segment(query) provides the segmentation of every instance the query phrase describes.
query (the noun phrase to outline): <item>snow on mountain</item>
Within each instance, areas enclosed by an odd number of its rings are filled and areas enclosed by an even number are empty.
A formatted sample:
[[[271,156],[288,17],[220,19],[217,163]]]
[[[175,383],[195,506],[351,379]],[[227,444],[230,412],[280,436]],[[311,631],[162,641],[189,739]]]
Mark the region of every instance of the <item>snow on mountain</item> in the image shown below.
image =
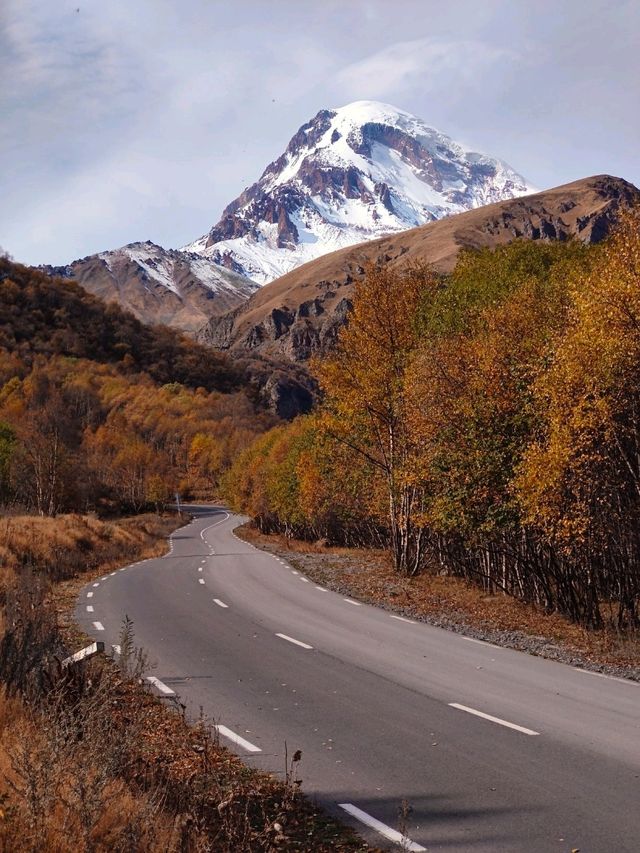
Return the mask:
[[[83,258],[63,267],[42,267],[48,274],[74,279],[88,291],[105,300],[116,302],[132,312],[144,323],[161,323],[194,333],[212,317],[231,311],[243,304],[259,286],[255,282],[196,253],[165,249],[149,241],[132,243],[118,249],[103,252]]]
[[[170,290],[178,296],[182,295],[182,287],[186,279],[204,286],[214,293],[228,292],[234,294],[239,292],[248,296],[255,289],[246,278],[196,253],[176,250],[167,250],[149,241],[132,243],[118,249],[100,253],[96,256],[105,263],[111,273],[117,276],[119,268],[122,264],[133,263],[142,271],[143,277]]]
[[[225,209],[219,222],[205,235],[182,250],[197,253],[263,284],[306,262],[334,250],[413,227],[463,211],[536,191],[526,180],[503,161],[472,151],[424,123],[421,119],[389,105],[371,101],[359,101],[334,110],[322,110],[293,136],[284,154],[268,166],[257,183],[248,188]]]

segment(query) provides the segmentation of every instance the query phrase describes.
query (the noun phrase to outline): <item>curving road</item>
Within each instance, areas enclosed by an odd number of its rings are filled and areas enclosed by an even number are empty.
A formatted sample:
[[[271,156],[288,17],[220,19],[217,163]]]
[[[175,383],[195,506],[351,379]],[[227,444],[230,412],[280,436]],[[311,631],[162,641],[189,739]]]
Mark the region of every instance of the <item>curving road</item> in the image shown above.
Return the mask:
[[[405,849],[470,853],[563,853],[577,848],[583,853],[636,853],[640,847],[640,685],[595,674],[484,643],[396,616],[318,587],[278,559],[236,538],[232,530],[244,519],[213,507],[191,507],[193,521],[173,534],[170,554],[117,570],[83,589],[77,608],[77,620],[93,637],[115,645],[125,613],[134,621],[135,643],[145,648],[156,665],[151,681],[160,695],[177,694],[195,715],[201,709],[218,724],[221,739],[252,765],[283,773],[286,751],[302,750],[303,789],[331,811],[354,825],[371,842],[381,845],[398,841],[398,807],[404,799],[410,804]]]

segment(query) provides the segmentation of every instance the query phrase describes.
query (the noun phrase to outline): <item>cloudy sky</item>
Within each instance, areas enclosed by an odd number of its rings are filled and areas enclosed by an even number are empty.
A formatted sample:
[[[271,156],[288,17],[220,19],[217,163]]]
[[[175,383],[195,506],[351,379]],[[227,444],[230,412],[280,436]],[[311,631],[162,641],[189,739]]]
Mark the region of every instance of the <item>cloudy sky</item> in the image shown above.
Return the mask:
[[[0,246],[23,263],[61,263],[135,240],[149,239],[176,248],[208,231],[224,207],[280,153],[297,128],[319,110],[361,99],[383,100],[409,111],[462,142],[504,159],[541,189],[604,171],[640,183],[638,140],[640,129],[640,4],[636,1],[566,0],[448,0],[321,0],[72,0],[0,0]]]

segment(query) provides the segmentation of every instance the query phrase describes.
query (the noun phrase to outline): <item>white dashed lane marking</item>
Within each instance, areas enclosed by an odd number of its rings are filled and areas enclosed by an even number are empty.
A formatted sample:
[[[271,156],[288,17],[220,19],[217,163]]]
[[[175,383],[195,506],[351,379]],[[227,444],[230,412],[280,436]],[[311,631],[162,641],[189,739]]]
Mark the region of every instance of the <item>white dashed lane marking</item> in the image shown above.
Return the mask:
[[[282,633],[276,633],[276,636],[291,643],[301,647],[309,650],[313,648],[312,646]]]
[[[368,827],[372,828],[384,837],[393,842],[401,845],[403,850],[413,853],[421,853],[421,851],[426,851],[427,848],[413,841],[352,804],[348,803],[338,803],[339,807]]]
[[[234,743],[240,746],[247,751],[253,753],[257,753],[262,751],[261,748],[253,744],[244,738],[238,735],[234,732],[223,725],[215,725],[214,727],[220,734]]]
[[[165,695],[175,695],[175,691],[174,691],[157,678],[152,676],[148,676],[147,679],[155,688]]]
[[[530,736],[536,736],[541,733],[530,729],[491,715],[485,713],[467,706],[456,703],[448,703],[450,707],[463,711],[467,713],[481,718]]]

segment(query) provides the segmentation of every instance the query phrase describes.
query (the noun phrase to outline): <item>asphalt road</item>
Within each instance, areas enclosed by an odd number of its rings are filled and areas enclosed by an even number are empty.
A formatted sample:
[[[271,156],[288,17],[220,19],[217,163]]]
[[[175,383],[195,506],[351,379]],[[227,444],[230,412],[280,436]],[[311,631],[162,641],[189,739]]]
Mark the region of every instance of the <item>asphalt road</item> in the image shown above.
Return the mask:
[[[221,740],[253,766],[284,773],[285,754],[301,748],[303,790],[358,829],[370,841],[383,846],[399,827],[398,810],[403,800],[412,808],[406,821],[407,849],[467,853],[564,853],[578,848],[582,853],[637,853],[640,849],[640,684],[604,677],[396,617],[321,588],[278,559],[236,538],[232,530],[242,520],[218,508],[193,508],[193,523],[173,533],[169,555],[120,569],[83,589],[76,618],[92,637],[116,645],[125,613],[134,621],[135,642],[144,648],[154,663],[154,687],[162,696],[173,690],[196,716],[200,708],[219,725]],[[370,829],[362,822],[372,818],[382,824]]]

